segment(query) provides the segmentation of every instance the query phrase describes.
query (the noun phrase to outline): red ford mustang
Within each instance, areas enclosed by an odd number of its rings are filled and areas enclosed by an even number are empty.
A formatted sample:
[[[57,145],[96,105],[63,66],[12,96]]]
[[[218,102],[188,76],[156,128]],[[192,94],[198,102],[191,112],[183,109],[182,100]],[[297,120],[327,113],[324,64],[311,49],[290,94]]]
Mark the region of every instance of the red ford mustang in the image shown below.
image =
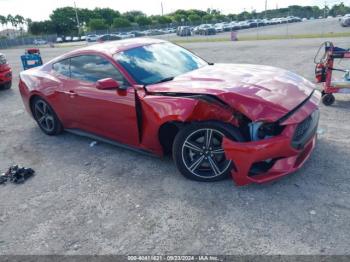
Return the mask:
[[[315,145],[319,114],[318,105],[320,98],[319,92],[314,90],[314,85],[305,79],[291,72],[267,66],[209,63],[183,48],[165,41],[139,38],[89,46],[61,56],[40,67],[25,71],[20,74],[19,88],[26,108],[36,121],[43,132],[49,135],[56,135],[65,130],[115,144],[123,145],[136,150],[155,154],[161,156],[171,152],[180,172],[188,178],[200,181],[216,181],[231,175],[237,185],[266,182],[290,173],[300,168],[309,157]]]

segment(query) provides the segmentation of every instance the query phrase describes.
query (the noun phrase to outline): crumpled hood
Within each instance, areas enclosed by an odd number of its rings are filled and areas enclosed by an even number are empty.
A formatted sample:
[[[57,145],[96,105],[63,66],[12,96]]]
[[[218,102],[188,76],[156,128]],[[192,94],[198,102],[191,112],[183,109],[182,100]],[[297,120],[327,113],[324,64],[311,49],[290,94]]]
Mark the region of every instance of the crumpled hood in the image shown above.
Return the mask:
[[[209,65],[182,75],[177,77],[172,81],[147,86],[147,91],[151,92],[155,92],[199,94],[206,94],[215,95],[237,110],[241,112],[254,121],[262,120],[271,121],[275,121],[283,116],[303,102],[312,92],[315,87],[310,81],[289,71],[269,66],[241,64],[216,64],[211,66]]]

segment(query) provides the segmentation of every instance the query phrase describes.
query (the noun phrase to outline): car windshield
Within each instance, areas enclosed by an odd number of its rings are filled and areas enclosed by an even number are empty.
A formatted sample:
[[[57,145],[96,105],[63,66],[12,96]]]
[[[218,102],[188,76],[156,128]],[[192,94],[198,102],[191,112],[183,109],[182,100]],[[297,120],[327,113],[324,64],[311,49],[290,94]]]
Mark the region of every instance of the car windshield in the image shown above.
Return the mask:
[[[156,44],[153,44],[130,49],[116,54],[115,58],[135,80],[139,84],[144,84],[144,85],[157,83],[177,76],[197,69],[207,64],[205,61],[185,49],[170,43],[160,43]]]

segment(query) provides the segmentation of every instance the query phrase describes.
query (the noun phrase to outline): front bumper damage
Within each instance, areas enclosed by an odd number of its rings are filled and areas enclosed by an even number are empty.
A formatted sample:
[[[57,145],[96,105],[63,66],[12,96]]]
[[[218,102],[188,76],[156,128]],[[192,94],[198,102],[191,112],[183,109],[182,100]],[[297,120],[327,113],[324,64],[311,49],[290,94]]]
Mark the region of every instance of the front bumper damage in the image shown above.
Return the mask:
[[[316,142],[319,117],[319,110],[315,109],[310,116],[309,114],[310,122],[307,129],[303,135],[296,138],[296,133],[298,126],[302,123],[295,123],[286,125],[282,133],[278,136],[257,141],[245,142],[237,142],[224,137],[222,145],[225,152],[226,158],[234,161],[234,167],[231,174],[234,181],[238,186],[242,186],[252,183],[263,183],[271,181],[296,171],[302,166],[309,157],[315,146]],[[252,170],[255,165],[262,162],[272,164],[268,169],[257,172]]]

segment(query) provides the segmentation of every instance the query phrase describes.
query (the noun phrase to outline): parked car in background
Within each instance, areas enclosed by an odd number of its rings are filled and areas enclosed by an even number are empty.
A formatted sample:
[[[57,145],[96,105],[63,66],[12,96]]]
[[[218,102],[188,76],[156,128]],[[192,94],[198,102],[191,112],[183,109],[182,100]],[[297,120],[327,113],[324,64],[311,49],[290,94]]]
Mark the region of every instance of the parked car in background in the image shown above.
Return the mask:
[[[89,42],[96,42],[99,37],[100,36],[95,34],[91,34],[86,36],[86,41]]]
[[[168,28],[169,33],[176,33],[176,28]]]
[[[214,27],[217,33],[218,32],[224,32],[224,27],[223,23],[218,23],[214,25]]]
[[[341,26],[345,27],[349,27],[350,25],[350,14],[347,14],[341,18],[340,22]]]
[[[61,37],[57,37],[56,39],[56,43],[62,43],[63,42],[63,38]]]
[[[215,35],[216,33],[216,31],[214,27],[210,24],[203,24],[195,28],[193,32],[195,33],[193,34],[204,35]]]
[[[131,31],[130,33],[134,35],[136,37],[146,36],[145,35],[145,33],[141,31]]]
[[[234,22],[230,22],[230,30],[238,30],[242,28],[239,22],[232,21]]]
[[[26,109],[33,117],[42,131],[48,135],[58,135],[64,130],[114,144],[121,144],[125,147],[162,156],[171,152],[177,168],[185,177],[199,181],[211,182],[226,179],[229,175],[239,185],[269,182],[300,169],[310,156],[316,145],[319,116],[318,106],[321,95],[310,81],[289,71],[269,66],[241,64],[218,64],[208,63],[184,48],[162,40],[142,38],[137,38],[90,46],[63,55],[54,59],[42,66],[21,72],[19,80],[19,90]]]
[[[80,41],[85,41],[86,40],[86,36],[81,36],[80,39]]]
[[[73,43],[74,42],[80,41],[80,37],[76,36],[75,35],[72,39]]]
[[[135,36],[136,35],[130,32],[122,32],[115,35],[119,36],[122,40],[123,39],[134,38]]]
[[[246,21],[243,21],[239,22],[240,29],[245,29],[250,28],[250,23],[249,23]]]
[[[11,88],[12,82],[12,70],[10,66],[7,61],[6,57],[4,54],[0,53],[0,89],[7,89]]]
[[[102,42],[111,41],[120,40],[122,39],[119,35],[115,34],[106,34],[99,36],[97,40],[97,42]]]
[[[34,45],[44,45],[48,43],[46,40],[40,39],[35,39],[33,42]]]
[[[187,26],[179,26],[177,29],[177,35],[182,37],[186,36],[190,36],[192,35],[191,31],[191,27]]]
[[[64,38],[65,42],[71,42],[72,41],[72,37],[71,36],[67,36]]]
[[[256,20],[255,19],[251,19],[246,21],[249,26],[249,28],[253,28],[258,26],[258,24]]]

